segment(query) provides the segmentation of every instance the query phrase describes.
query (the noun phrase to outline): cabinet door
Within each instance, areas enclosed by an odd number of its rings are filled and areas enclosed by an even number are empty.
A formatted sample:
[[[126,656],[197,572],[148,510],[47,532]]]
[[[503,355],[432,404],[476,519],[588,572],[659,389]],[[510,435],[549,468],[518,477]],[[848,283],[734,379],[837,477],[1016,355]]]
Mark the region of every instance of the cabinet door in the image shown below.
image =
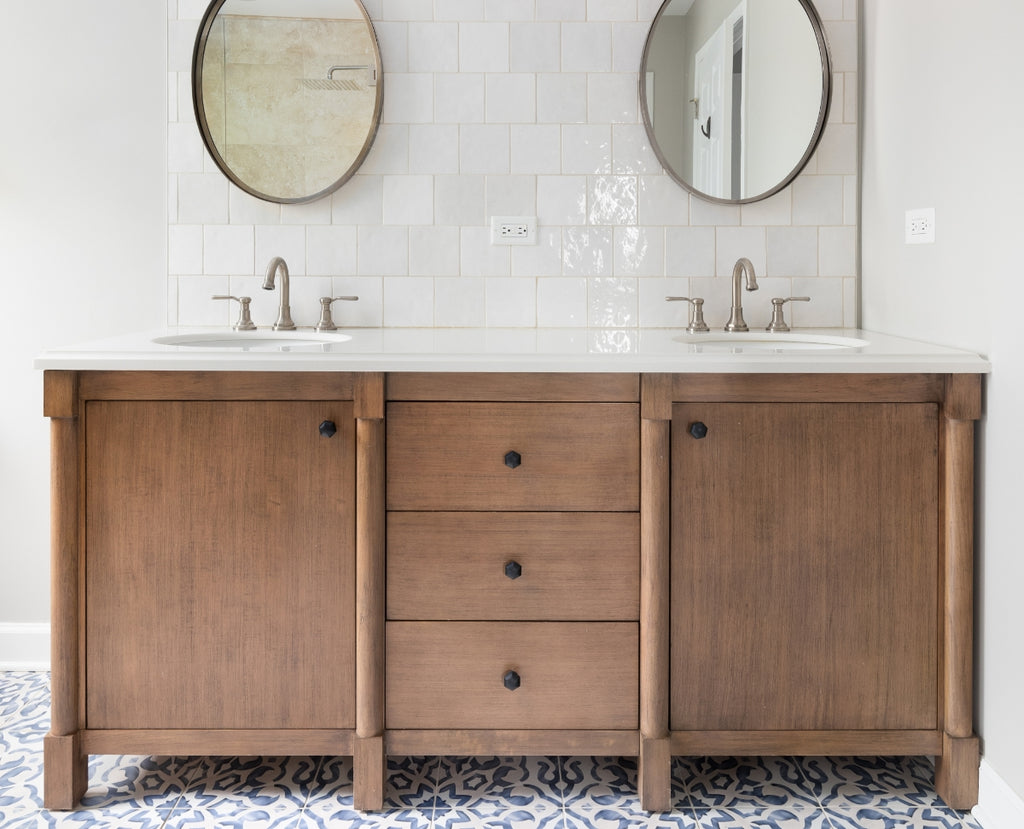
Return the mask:
[[[672,429],[672,664],[671,725],[674,730],[933,729],[937,727],[938,609],[937,407],[930,404],[693,404],[675,404]],[[705,423],[705,437],[691,435],[692,424]]]
[[[139,402],[89,402],[86,413],[86,715],[88,728],[345,728],[354,726],[354,429],[351,402]],[[335,422],[338,433],[324,437],[317,428],[325,419]]]

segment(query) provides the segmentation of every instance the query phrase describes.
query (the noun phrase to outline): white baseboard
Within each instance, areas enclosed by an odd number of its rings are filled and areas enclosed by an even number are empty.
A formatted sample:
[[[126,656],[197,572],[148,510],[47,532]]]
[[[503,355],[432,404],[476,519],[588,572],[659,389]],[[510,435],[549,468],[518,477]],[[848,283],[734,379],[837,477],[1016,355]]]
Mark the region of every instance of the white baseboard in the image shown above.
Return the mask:
[[[977,806],[972,810],[972,814],[984,829],[1017,829],[1024,826],[1024,801],[996,772],[986,760],[982,759],[980,764],[979,783],[979,801]]]
[[[50,667],[50,625],[46,623],[0,623],[0,671],[48,671]]]

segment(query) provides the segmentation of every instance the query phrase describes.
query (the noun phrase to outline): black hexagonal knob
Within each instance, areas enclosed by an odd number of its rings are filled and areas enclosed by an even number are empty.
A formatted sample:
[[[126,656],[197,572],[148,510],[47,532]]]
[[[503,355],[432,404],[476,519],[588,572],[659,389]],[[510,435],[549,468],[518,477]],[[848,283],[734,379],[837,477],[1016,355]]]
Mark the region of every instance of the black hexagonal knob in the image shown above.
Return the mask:
[[[521,455],[515,451],[509,451],[504,457],[504,462],[506,466],[513,469],[521,465],[522,459]]]
[[[319,432],[321,436],[329,438],[334,436],[337,432],[336,424],[330,420],[324,420],[319,426]]]
[[[689,432],[692,437],[696,439],[702,439],[706,437],[708,433],[708,427],[702,422],[698,421],[691,424],[689,428]]]
[[[508,562],[504,565],[504,574],[510,579],[515,580],[522,576],[522,566],[516,561],[513,560]]]
[[[512,670],[508,670],[503,677],[503,683],[505,688],[511,691],[513,691],[519,688],[521,684],[521,679],[519,674]]]

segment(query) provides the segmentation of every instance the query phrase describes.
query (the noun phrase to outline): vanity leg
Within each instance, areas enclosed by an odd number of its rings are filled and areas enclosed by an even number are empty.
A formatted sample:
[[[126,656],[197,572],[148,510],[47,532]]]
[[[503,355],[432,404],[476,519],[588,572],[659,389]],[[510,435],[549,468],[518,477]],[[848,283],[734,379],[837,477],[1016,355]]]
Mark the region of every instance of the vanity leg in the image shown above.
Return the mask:
[[[641,437],[642,456],[640,513],[641,533],[640,569],[640,744],[638,788],[642,808],[653,813],[672,810],[671,755],[668,696],[670,652],[669,646],[670,604],[669,574],[670,542],[669,464],[671,410],[666,380],[662,376],[650,375],[643,378]]]
[[[642,809],[649,812],[667,812],[672,810],[672,791],[670,742],[668,738],[649,739],[641,737],[639,762],[638,791]]]
[[[973,605],[974,583],[973,573],[974,423],[981,415],[980,375],[952,375],[947,382],[943,411],[943,427],[940,440],[943,523],[944,530],[941,539],[943,557],[944,721],[942,754],[936,758],[935,784],[937,792],[949,807],[963,810],[972,808],[978,800],[979,742],[973,731]]]
[[[386,759],[384,753],[384,736],[357,738],[355,742],[355,754],[353,760],[354,788],[354,809],[361,811],[379,811],[383,809],[384,794],[386,782]]]
[[[386,781],[386,760],[384,744],[385,555],[385,476],[384,376],[380,374],[361,375],[356,392],[357,463],[356,606],[356,736],[354,750],[354,808],[363,811],[382,810]]]
[[[77,375],[73,372],[47,371],[44,375],[44,415],[50,419],[51,449],[51,728],[44,740],[44,807],[50,810],[73,810],[88,788],[88,757],[82,753],[79,712],[80,683],[79,634],[80,603],[79,514],[79,459]]]

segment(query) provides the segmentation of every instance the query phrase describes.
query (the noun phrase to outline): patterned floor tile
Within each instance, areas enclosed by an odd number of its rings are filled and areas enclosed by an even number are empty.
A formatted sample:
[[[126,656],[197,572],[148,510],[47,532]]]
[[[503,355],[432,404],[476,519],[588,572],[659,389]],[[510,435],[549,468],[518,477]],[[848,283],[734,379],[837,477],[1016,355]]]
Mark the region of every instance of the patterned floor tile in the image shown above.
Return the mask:
[[[438,759],[430,757],[393,757],[388,759],[388,783],[385,794],[384,810],[376,815],[356,811],[353,806],[353,769],[351,757],[335,758],[323,758],[312,791],[303,811],[300,827],[315,827],[326,826],[343,828],[351,826],[378,827],[430,827],[436,798],[436,774]]]
[[[801,765],[809,786],[822,805],[827,808],[839,808],[851,806],[872,806],[893,809],[904,807],[945,806],[934,790],[932,767],[925,759],[916,757],[885,757],[833,758],[803,758]]]
[[[795,805],[818,808],[819,803],[800,770],[800,764],[793,758],[767,757],[763,758],[702,758],[694,762],[693,772],[688,778],[684,792],[695,811],[712,808],[725,809],[752,806],[790,807]]]
[[[306,804],[317,776],[320,759],[308,757],[222,757],[204,759],[202,766],[189,783],[181,798],[180,807],[200,815],[226,818],[249,810],[253,811],[252,819],[262,825],[283,826],[287,817],[297,818]]]
[[[851,806],[840,809],[826,809],[835,829],[963,829],[963,824],[959,815],[952,810],[940,807],[883,808],[870,806],[860,807]]]
[[[484,827],[506,827],[518,829],[529,827],[561,827],[562,820],[559,763],[555,758],[529,757],[442,757],[438,767],[438,783],[434,819],[435,826],[453,829]]]
[[[713,808],[705,810],[695,810],[698,829],[835,829],[827,815],[818,808],[800,803],[788,803],[783,805],[760,806],[736,804],[728,808]]]

